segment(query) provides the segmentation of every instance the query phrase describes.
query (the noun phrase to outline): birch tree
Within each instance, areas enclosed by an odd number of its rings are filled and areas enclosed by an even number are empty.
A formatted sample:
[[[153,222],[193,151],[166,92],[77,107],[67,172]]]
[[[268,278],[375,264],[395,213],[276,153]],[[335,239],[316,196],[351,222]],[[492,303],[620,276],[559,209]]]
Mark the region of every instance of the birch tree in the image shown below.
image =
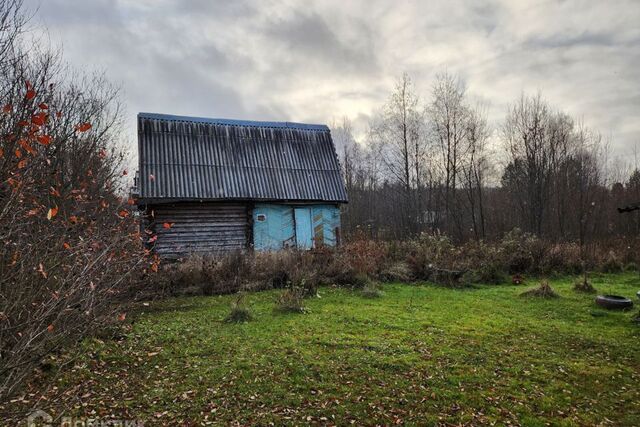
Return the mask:
[[[372,130],[373,136],[377,141],[377,145],[380,156],[390,179],[400,185],[403,191],[404,207],[407,213],[404,219],[409,230],[416,233],[421,213],[420,199],[417,195],[422,187],[421,178],[423,174],[422,167],[426,151],[423,124],[423,114],[410,77],[406,73],[397,81],[395,89],[387,102],[383,107],[380,115]]]
[[[432,100],[427,109],[427,114],[437,152],[440,159],[439,163],[442,182],[445,228],[450,232],[455,231],[459,238],[462,234],[462,224],[461,213],[457,205],[457,190],[459,183],[461,161],[468,151],[467,139],[469,128],[467,124],[470,112],[465,100],[465,88],[460,79],[450,74],[445,73],[437,76],[432,91]]]

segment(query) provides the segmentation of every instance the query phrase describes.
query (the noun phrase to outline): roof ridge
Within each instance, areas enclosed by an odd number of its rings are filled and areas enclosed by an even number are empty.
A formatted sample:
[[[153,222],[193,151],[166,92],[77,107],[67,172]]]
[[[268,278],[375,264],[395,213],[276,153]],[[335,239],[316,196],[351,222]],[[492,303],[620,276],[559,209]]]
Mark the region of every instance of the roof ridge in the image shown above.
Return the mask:
[[[138,112],[138,118],[156,120],[175,121],[197,123],[203,123],[217,125],[221,125],[245,127],[280,128],[305,130],[322,131],[329,131],[328,126],[321,124],[311,124],[292,122],[258,121],[217,118],[209,118],[186,116],[182,116],[158,113]]]

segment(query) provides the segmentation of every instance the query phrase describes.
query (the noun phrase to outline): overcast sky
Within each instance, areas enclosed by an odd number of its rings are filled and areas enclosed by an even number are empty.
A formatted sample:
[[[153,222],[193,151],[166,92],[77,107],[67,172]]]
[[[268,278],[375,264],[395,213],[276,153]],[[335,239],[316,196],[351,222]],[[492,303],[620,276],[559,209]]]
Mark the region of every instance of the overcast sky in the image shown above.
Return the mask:
[[[135,114],[141,111],[213,117],[328,123],[348,115],[361,133],[373,112],[387,99],[396,79],[405,71],[412,76],[422,98],[428,97],[434,74],[444,71],[460,74],[471,96],[489,103],[490,123],[497,128],[504,117],[508,105],[523,92],[541,92],[551,102],[611,138],[614,149],[620,155],[633,155],[635,145],[640,143],[640,0],[495,1],[459,0],[405,2],[364,0],[312,1],[114,0],[25,0],[28,9],[40,8],[33,22],[38,27],[46,27],[53,44],[63,46],[66,60],[81,69],[106,71],[111,79],[122,86],[127,108],[131,135],[135,135]]]

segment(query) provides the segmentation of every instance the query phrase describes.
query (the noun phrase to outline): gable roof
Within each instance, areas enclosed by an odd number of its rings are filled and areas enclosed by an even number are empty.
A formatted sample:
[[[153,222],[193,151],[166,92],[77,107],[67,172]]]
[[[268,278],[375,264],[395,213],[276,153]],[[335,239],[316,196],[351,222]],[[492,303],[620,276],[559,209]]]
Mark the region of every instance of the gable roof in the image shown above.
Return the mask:
[[[189,117],[147,113],[138,113],[139,183],[140,199],[203,200],[273,200],[347,202],[347,197],[330,131],[327,126],[286,122],[267,122]]]

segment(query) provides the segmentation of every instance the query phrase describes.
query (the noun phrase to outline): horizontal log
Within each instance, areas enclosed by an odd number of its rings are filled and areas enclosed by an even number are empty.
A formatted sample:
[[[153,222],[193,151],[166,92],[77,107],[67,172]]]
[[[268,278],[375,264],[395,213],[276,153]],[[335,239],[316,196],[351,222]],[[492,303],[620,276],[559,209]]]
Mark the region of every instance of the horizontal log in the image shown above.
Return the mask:
[[[164,207],[152,208],[148,209],[149,212],[153,210],[154,214],[166,212],[188,213],[191,212],[232,212],[243,213],[247,212],[248,208],[244,206],[239,207],[178,207],[174,208],[170,207]]]
[[[227,237],[213,240],[211,239],[203,239],[193,238],[178,240],[165,240],[161,242],[160,240],[156,241],[156,246],[166,246],[187,245],[191,244],[212,245],[223,245],[229,243],[244,243],[246,240],[242,239]]]
[[[155,252],[161,255],[169,253],[180,253],[203,252],[214,252],[219,251],[219,252],[243,249],[245,245],[228,245],[226,246],[202,246],[180,247],[175,247],[157,248]]]
[[[236,225],[247,225],[248,223],[246,219],[240,220],[231,219],[227,218],[219,220],[202,220],[194,218],[179,218],[173,217],[171,218],[167,218],[163,220],[158,220],[149,222],[149,226],[150,225],[162,226],[165,222],[173,223],[174,225],[187,224],[210,224],[215,226]]]
[[[156,224],[155,230],[159,234],[166,233],[191,232],[201,230],[213,232],[223,231],[228,229],[239,230],[246,230],[249,226],[246,224],[228,224],[228,223],[219,225],[208,223],[173,223],[170,228],[165,228],[164,226]]]

